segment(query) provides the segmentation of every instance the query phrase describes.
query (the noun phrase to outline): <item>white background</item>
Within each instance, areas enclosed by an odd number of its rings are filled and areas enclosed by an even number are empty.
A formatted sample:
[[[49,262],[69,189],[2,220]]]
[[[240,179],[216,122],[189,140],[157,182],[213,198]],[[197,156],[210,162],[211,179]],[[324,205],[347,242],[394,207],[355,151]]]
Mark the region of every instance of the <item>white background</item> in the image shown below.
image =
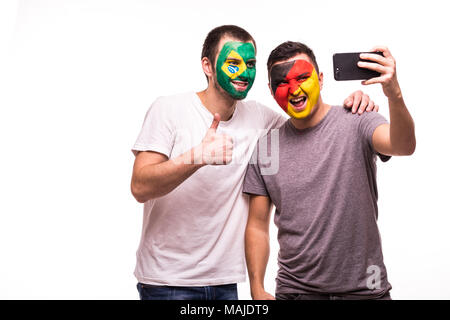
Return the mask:
[[[387,103],[380,86],[362,87],[359,82],[334,82],[332,74],[332,53],[369,50],[375,45],[383,44],[389,47],[397,61],[398,76],[407,104],[416,122],[417,150],[412,157],[394,159],[378,166],[379,198],[379,224],[383,242],[385,260],[394,299],[450,299],[449,164],[449,101],[449,43],[446,37],[450,27],[445,1],[239,1],[49,0],[2,0],[0,6],[0,283],[0,299],[138,299],[133,271],[141,229],[142,207],[131,196],[129,185],[134,157],[130,151],[139,131],[147,108],[157,96],[204,89],[206,82],[200,66],[201,45],[208,31],[221,24],[236,24],[248,30],[256,39],[258,51],[258,76],[249,96],[279,111],[268,92],[265,65],[270,50],[285,40],[303,41],[314,49],[325,78],[323,97],[327,103],[339,104],[352,91],[363,88],[381,107],[380,113],[388,117]],[[277,251],[276,230],[271,228],[272,251],[266,276],[266,288],[273,293]],[[248,283],[239,284],[240,299],[249,299]]]

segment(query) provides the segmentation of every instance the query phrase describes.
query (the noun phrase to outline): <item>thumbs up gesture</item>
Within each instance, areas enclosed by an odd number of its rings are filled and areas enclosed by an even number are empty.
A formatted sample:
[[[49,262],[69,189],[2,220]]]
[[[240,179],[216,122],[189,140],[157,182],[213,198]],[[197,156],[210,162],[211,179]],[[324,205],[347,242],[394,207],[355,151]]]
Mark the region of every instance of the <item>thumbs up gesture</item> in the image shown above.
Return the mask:
[[[231,137],[225,134],[219,134],[216,132],[220,121],[220,115],[215,112],[213,121],[211,125],[201,143],[202,163],[205,164],[216,165],[220,165],[229,164],[232,160],[233,142]]]

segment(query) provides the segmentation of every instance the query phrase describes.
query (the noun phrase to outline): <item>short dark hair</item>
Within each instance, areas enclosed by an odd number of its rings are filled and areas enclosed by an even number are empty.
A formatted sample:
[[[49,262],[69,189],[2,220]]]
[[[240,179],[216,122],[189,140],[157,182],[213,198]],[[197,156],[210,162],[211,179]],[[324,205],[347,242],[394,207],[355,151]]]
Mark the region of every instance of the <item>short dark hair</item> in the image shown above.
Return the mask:
[[[267,67],[269,74],[270,78],[270,71],[273,65],[277,62],[287,60],[292,57],[298,54],[306,54],[311,60],[318,74],[319,74],[319,70],[315,55],[313,51],[306,45],[300,42],[286,41],[278,46],[273,50],[269,56],[267,63]]]
[[[213,68],[215,68],[215,57],[217,53],[218,49],[218,45],[221,39],[225,36],[229,36],[238,40],[245,42],[252,41],[256,52],[256,45],[255,41],[251,35],[247,31],[240,27],[233,25],[224,25],[215,28],[209,32],[203,44],[201,58],[206,57],[209,59],[212,64]]]

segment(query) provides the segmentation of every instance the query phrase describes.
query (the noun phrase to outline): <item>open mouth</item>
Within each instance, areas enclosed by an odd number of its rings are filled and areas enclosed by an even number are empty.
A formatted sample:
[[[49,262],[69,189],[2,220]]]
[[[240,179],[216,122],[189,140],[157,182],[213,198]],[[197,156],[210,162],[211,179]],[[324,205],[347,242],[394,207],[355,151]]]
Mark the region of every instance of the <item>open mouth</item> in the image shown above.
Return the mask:
[[[303,95],[299,96],[293,97],[289,99],[289,102],[293,108],[297,111],[299,111],[303,110],[306,106],[307,98],[305,95]]]
[[[238,91],[244,91],[246,90],[248,86],[248,82],[246,81],[235,80],[231,80],[231,82],[234,88]]]

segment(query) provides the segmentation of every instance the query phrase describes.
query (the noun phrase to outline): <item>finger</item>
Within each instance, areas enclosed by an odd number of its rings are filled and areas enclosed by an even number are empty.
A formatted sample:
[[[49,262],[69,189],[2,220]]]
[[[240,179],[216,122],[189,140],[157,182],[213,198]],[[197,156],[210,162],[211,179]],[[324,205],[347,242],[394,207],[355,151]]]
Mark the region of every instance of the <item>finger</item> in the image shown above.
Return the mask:
[[[377,105],[374,106],[374,111],[377,112],[379,111],[379,106]]]
[[[360,91],[356,92],[355,92],[353,100],[352,111],[352,113],[356,113],[361,102],[362,98],[362,92]]]
[[[373,110],[375,105],[373,101],[371,99],[365,111],[368,112],[374,111]]]
[[[223,136],[225,140],[224,139],[225,143],[233,145],[233,138],[231,136],[224,134]]]
[[[233,149],[232,145],[228,144],[227,144],[225,145],[224,146],[224,163],[227,164],[231,162],[232,161]]]
[[[226,149],[230,151],[232,151],[234,147],[233,143],[231,142],[226,142],[225,145]]]
[[[216,131],[219,125],[220,121],[220,114],[216,113],[215,112],[214,117],[212,123],[210,127],[210,129],[214,129],[212,130]]]
[[[359,114],[362,114],[366,109],[366,108],[368,105],[370,101],[369,96],[365,94],[364,94],[361,101],[358,111]]]
[[[351,97],[349,97],[345,99],[344,102],[344,106],[348,108],[351,108],[353,104],[353,98]]]
[[[388,48],[386,46],[378,45],[376,46],[374,46],[371,51],[374,52],[382,52],[384,57],[391,57],[392,55]]]
[[[358,67],[367,69],[375,71],[379,73],[383,74],[387,72],[386,67],[382,65],[377,63],[373,63],[360,61],[357,63]]]
[[[383,77],[377,77],[373,78],[370,79],[366,80],[365,80],[361,82],[363,85],[369,85],[377,83],[381,83],[384,82],[385,78]]]
[[[226,164],[226,159],[229,152],[227,146],[225,142],[225,138],[223,136],[223,141],[222,150],[219,151],[217,155],[218,157],[218,164]]]
[[[365,53],[361,53],[360,55],[360,59],[368,60],[373,61],[377,63],[382,65],[386,65],[390,63],[389,62],[385,57],[378,54]]]

